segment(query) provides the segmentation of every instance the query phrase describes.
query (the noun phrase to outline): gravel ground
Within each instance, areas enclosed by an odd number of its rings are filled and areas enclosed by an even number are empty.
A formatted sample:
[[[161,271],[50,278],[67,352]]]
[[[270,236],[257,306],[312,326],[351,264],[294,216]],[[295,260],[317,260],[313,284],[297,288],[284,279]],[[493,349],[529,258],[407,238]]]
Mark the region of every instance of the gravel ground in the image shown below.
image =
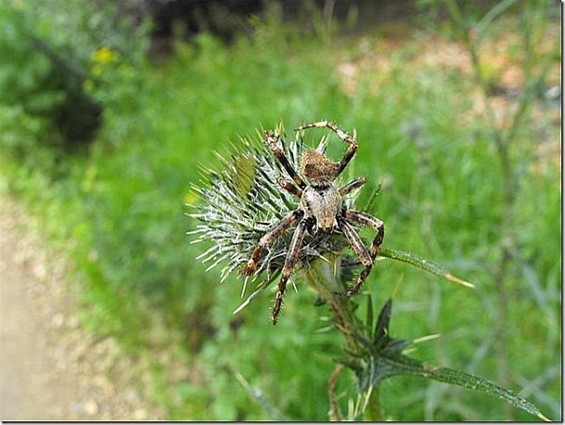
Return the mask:
[[[27,215],[24,208],[6,194],[0,193],[0,416],[4,420],[55,420],[59,419],[90,420],[124,419],[129,420],[163,419],[163,412],[143,401],[143,392],[134,362],[119,353],[119,349],[112,338],[96,339],[80,325],[77,314],[77,306],[65,285],[66,261],[60,256],[48,251],[34,228],[34,220]]]

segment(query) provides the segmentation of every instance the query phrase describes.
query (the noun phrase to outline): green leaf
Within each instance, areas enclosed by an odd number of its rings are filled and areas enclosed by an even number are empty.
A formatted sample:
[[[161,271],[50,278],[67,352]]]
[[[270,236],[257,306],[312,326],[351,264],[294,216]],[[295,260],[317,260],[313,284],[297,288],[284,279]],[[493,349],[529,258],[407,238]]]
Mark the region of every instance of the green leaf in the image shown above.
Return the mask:
[[[474,288],[475,285],[467,281],[461,279],[453,275],[447,270],[431,261],[415,254],[393,249],[381,247],[379,250],[379,256],[389,258],[395,260],[404,262],[421,269],[453,282],[467,287]]]
[[[488,380],[465,372],[453,369],[441,367],[437,367],[402,355],[391,358],[380,357],[377,362],[380,363],[378,369],[385,372],[375,377],[377,382],[372,383],[377,384],[384,378],[396,375],[405,375],[416,376],[458,386],[476,391],[485,393],[503,400],[512,405],[540,418],[545,421],[549,421],[535,405],[504,388],[495,384]]]
[[[381,346],[385,344],[390,340],[388,337],[388,332],[392,310],[392,299],[389,298],[381,310],[378,317],[373,338],[375,345]]]
[[[389,331],[389,326],[392,313],[392,299],[388,299],[380,312],[376,325],[371,347],[368,348],[369,355],[366,359],[365,366],[361,370],[355,369],[358,378],[361,391],[368,394],[378,387],[384,379],[400,375],[417,376],[426,379],[430,379],[485,393],[503,400],[510,404],[544,420],[548,420],[536,406],[506,389],[497,385],[486,379],[458,370],[434,366],[411,358],[401,354],[403,349],[407,347],[413,341],[391,338]]]

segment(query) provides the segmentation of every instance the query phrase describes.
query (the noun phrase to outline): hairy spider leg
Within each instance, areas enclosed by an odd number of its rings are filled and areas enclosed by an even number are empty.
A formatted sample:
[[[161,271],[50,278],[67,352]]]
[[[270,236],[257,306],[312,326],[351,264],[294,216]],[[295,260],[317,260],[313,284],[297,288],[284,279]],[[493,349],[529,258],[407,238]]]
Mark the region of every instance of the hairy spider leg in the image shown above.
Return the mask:
[[[284,232],[305,214],[302,210],[297,209],[291,212],[264,235],[263,235],[254,249],[246,266],[242,269],[241,274],[245,276],[250,276],[257,268],[262,250],[272,245]]]
[[[281,177],[277,178],[277,183],[284,189],[291,194],[301,199],[303,192],[301,189],[297,187],[289,181]]]
[[[377,233],[368,252],[361,239],[355,230],[344,219],[341,226],[342,230],[346,236],[355,252],[356,252],[365,268],[360,274],[357,282],[353,288],[347,292],[348,296],[353,295],[358,293],[362,285],[371,271],[379,248],[382,243],[384,236],[384,223],[380,220],[368,214],[354,210],[347,210],[344,215],[346,219],[350,219],[359,223],[373,228]]]
[[[383,241],[384,237],[384,224],[381,220],[366,213],[355,210],[348,210],[344,213],[346,218],[357,222],[363,225],[369,226],[374,229],[377,233],[371,245],[370,251],[369,251],[372,258],[374,260],[378,254],[378,250]]]
[[[275,157],[281,164],[299,188],[303,189],[306,187],[306,183],[302,179],[297,173],[286,157],[283,151],[278,142],[279,138],[274,131],[266,131],[264,135],[264,141],[269,147],[273,153]]]
[[[299,223],[293,235],[285,261],[281,278],[278,284],[278,288],[272,312],[272,320],[273,324],[277,324],[277,317],[280,312],[287,282],[291,275],[298,261],[300,250],[301,250],[305,234],[308,227],[308,220],[303,218]]]
[[[338,171],[337,172],[336,177],[340,175],[343,170],[344,170],[355,154],[358,148],[358,143],[356,139],[350,136],[336,125],[335,123],[328,121],[319,121],[308,124],[303,125],[297,128],[296,131],[306,130],[312,128],[328,128],[334,132],[341,140],[349,144],[349,146],[343,157],[339,163]]]
[[[365,177],[361,176],[353,180],[341,188],[340,187],[339,192],[342,197],[348,194],[354,190],[364,185],[367,181]]]
[[[370,253],[364,245],[362,240],[353,227],[343,219],[339,223],[340,228],[343,232],[348,240],[352,248],[359,258],[361,262],[366,268],[361,272],[355,285],[352,289],[347,291],[346,295],[349,296],[358,293],[362,285],[372,269],[373,263],[373,259]]]

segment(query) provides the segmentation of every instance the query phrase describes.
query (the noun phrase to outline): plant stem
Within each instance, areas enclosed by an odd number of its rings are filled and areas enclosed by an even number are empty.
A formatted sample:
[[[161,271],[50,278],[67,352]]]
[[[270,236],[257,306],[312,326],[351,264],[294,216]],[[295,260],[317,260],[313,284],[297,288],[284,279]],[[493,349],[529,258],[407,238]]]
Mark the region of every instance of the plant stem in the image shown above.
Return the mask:
[[[359,320],[354,315],[350,298],[345,297],[346,287],[339,277],[340,257],[334,257],[331,262],[320,260],[313,263],[306,271],[306,281],[318,294],[325,302],[328,306],[332,315],[334,324],[343,337],[345,344],[345,349],[350,352],[356,352],[361,348],[358,341],[354,335],[363,335],[363,327]]]
[[[344,349],[347,359],[354,364],[363,361],[348,354],[362,351],[362,347],[359,341],[359,336],[365,336],[367,331],[364,325],[356,316],[354,312],[355,305],[351,298],[344,296],[347,288],[340,277],[341,258],[337,256],[332,256],[329,261],[317,260],[305,271],[305,280],[318,294],[325,302],[331,313],[335,327],[342,336],[344,341]],[[366,419],[373,421],[384,421],[380,399],[379,386],[372,388],[365,410]],[[343,370],[343,366],[338,365],[330,377],[328,384],[328,390],[330,398],[330,420],[339,420],[341,416],[334,395],[335,388],[337,379]]]
[[[336,399],[335,394],[337,380],[345,368],[342,364],[337,364],[328,381],[328,397],[330,406],[328,415],[330,421],[342,421],[343,417]]]
[[[379,386],[373,387],[368,401],[365,415],[367,420],[373,422],[381,422],[385,421],[385,416],[382,409],[380,394],[380,384]]]

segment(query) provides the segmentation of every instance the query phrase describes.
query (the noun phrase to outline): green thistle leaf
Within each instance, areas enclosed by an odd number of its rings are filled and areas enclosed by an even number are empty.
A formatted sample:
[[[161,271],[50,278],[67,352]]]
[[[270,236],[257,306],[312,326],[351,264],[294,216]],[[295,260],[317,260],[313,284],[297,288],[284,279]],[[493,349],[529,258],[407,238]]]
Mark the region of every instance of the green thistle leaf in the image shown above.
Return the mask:
[[[406,263],[431,273],[455,283],[472,288],[476,286],[475,285],[459,278],[453,275],[447,270],[431,261],[415,254],[393,249],[381,247],[379,250],[379,256],[388,258]]]
[[[359,369],[355,370],[359,380],[359,384],[362,392],[367,393],[378,387],[384,379],[400,375],[416,376],[458,386],[476,391],[485,393],[503,400],[510,404],[544,420],[548,420],[535,405],[504,388],[495,384],[488,380],[459,370],[434,366],[406,356],[401,352],[413,341],[407,340],[393,339],[389,333],[389,326],[392,313],[392,302],[390,298],[382,308],[377,321],[372,345],[369,349],[370,359],[361,372]]]
[[[440,382],[458,386],[476,391],[485,393],[503,400],[512,405],[544,420],[549,421],[534,404],[518,396],[509,390],[495,384],[487,379],[480,377],[458,370],[447,368],[434,366],[408,357],[403,355],[398,355],[390,358],[384,357],[378,358],[378,369],[386,371],[374,377],[376,382],[371,383],[376,386],[382,379],[396,375],[403,375],[418,376],[427,379],[431,379]]]

